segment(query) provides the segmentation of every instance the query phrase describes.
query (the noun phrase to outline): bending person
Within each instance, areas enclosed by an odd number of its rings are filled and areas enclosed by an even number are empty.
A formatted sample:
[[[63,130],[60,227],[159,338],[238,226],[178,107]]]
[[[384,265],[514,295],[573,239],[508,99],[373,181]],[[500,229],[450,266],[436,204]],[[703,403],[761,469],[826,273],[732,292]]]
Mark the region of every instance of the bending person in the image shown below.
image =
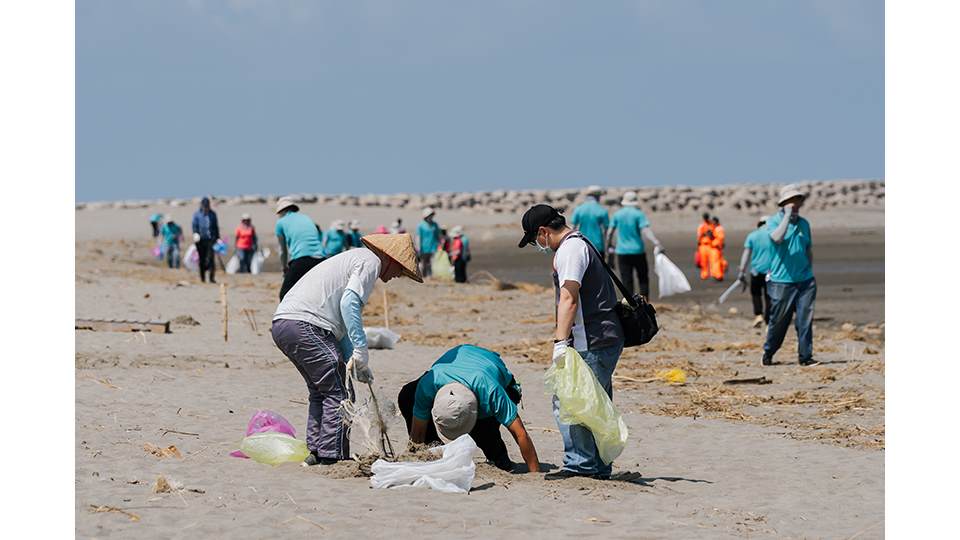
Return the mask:
[[[308,385],[309,397],[306,442],[310,454],[304,461],[307,465],[328,464],[349,458],[349,439],[340,406],[343,401],[349,398],[345,383],[348,370],[361,382],[371,382],[373,376],[368,364],[368,350],[361,313],[378,278],[384,282],[403,275],[422,283],[416,264],[416,257],[411,237],[405,235],[374,235],[363,237],[362,241],[369,249],[352,250],[322,262],[301,278],[284,297],[274,314],[271,332],[276,345],[296,367]]]
[[[450,441],[468,433],[490,462],[502,470],[512,470],[513,466],[498,427],[504,425],[516,441],[529,472],[539,472],[539,462],[535,447],[519,416],[517,406],[521,396],[520,387],[497,353],[474,345],[461,345],[449,350],[435,362],[431,368],[420,377],[404,386],[398,396],[398,407],[406,422],[411,441],[417,443]]]

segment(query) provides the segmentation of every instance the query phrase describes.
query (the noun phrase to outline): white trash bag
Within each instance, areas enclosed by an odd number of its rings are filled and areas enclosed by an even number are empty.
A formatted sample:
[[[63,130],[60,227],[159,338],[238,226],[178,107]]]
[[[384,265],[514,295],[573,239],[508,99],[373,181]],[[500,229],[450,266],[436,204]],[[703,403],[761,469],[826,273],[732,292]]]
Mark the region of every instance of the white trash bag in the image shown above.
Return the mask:
[[[229,274],[235,274],[239,271],[240,267],[240,262],[238,254],[234,254],[229,260],[225,266],[225,271]]]
[[[435,453],[442,453],[442,458],[427,462],[389,462],[379,459],[371,466],[372,476],[370,480],[373,488],[384,488],[408,486],[429,488],[446,493],[467,493],[471,489],[475,474],[475,465],[473,461],[473,455],[478,448],[473,440],[467,433],[452,442],[430,450]]]
[[[364,331],[369,349],[393,349],[401,336],[386,328],[380,327],[365,327]]]
[[[190,271],[197,271],[199,268],[199,255],[195,244],[190,244],[183,257],[182,261],[184,268]]]
[[[676,294],[687,292],[691,290],[691,286],[681,270],[663,253],[659,252],[655,254],[655,261],[654,272],[658,275],[659,281],[659,298],[667,297]]]
[[[251,266],[250,270],[252,274],[257,274],[261,273],[265,259],[269,257],[271,252],[269,248],[257,251],[254,255],[251,262]]]

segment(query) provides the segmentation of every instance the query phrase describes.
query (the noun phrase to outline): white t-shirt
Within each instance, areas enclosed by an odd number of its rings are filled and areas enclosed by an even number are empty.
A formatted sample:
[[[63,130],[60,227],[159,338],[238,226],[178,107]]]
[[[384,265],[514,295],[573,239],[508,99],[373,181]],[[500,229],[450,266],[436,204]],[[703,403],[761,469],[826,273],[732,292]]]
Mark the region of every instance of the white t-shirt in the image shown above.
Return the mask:
[[[582,281],[590,261],[589,248],[581,238],[569,238],[560,245],[554,257],[554,269],[557,274],[558,283],[561,288],[565,281],[574,281],[582,285]],[[580,352],[588,349],[588,345],[583,318],[582,301],[578,292],[577,305],[577,310],[572,329],[574,341],[573,347]],[[559,294],[556,300],[559,304]]]
[[[309,270],[286,294],[275,312],[273,320],[282,319],[304,321],[332,332],[338,341],[346,335],[346,328],[340,312],[340,303],[345,290],[355,291],[365,306],[380,272],[380,258],[368,249],[354,249],[339,254],[326,260]]]

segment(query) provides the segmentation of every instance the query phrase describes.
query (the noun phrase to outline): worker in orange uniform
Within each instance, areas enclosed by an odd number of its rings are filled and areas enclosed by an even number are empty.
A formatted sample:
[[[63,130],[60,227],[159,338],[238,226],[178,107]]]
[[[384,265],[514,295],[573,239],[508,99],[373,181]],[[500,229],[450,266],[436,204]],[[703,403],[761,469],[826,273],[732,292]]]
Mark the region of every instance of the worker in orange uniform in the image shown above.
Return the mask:
[[[725,246],[725,232],[718,218],[715,216],[712,218],[713,232],[712,246],[713,250],[710,261],[710,273],[715,280],[722,281],[728,265],[727,261],[723,256],[723,250]]]
[[[697,246],[694,257],[695,264],[701,271],[701,279],[704,280],[708,279],[710,274],[710,262],[713,249],[712,245],[713,241],[713,224],[708,213],[702,214],[703,220],[698,227],[697,232]]]

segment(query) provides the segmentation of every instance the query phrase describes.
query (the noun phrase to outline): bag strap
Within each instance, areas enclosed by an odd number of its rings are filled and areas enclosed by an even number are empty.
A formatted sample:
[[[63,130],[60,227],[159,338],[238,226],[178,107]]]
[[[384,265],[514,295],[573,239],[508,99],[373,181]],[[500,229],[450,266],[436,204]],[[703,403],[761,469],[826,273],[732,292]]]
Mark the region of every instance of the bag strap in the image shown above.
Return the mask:
[[[629,293],[621,281],[609,266],[603,256],[595,246],[579,232],[575,232],[567,237],[578,237],[583,240],[586,245],[596,254],[607,273],[610,276],[622,295],[633,308],[638,308],[640,304],[635,301],[632,294]]]

